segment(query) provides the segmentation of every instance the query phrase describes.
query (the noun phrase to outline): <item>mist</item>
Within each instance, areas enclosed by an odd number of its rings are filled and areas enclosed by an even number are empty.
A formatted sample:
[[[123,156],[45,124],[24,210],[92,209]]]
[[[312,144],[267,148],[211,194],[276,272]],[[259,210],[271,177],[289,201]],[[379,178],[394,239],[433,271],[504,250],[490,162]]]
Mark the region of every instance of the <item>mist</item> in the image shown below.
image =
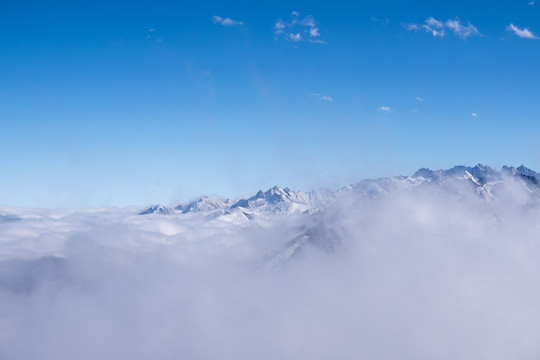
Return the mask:
[[[537,198],[520,185],[509,182],[495,201],[477,197],[467,189],[423,187],[411,191],[396,189],[381,197],[344,196],[321,213],[268,216],[251,220],[239,219],[233,215],[211,218],[198,214],[141,217],[129,208],[86,211],[60,211],[1,208],[5,219],[18,219],[0,222],[0,358],[5,359],[324,359],[457,359],[524,359],[540,357],[540,245],[540,214]],[[273,263],[264,262],[306,233],[310,236],[289,259]]]

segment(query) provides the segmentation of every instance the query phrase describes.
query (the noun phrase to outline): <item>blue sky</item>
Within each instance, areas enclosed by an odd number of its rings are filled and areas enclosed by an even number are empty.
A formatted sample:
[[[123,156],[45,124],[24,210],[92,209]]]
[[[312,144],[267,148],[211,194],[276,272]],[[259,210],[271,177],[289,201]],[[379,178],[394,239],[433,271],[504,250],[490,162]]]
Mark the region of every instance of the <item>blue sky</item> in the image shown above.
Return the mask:
[[[216,194],[233,198],[278,184],[298,190],[343,186],[363,178],[413,173],[419,167],[445,168],[458,164],[521,165],[540,170],[540,1],[452,1],[290,2],[134,2],[32,2],[3,0],[0,7],[0,205],[70,207],[140,205],[184,201],[202,194]]]

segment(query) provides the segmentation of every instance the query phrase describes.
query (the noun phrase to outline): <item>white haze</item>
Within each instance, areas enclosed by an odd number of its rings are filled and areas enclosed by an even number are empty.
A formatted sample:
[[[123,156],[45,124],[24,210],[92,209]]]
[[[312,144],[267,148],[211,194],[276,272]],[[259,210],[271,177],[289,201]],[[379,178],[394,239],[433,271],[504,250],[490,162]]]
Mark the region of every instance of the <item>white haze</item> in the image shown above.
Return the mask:
[[[155,216],[135,216],[135,209],[57,212],[3,208],[0,213],[14,215],[0,222],[0,359],[414,359],[531,359],[540,357],[540,212],[535,199],[522,186],[510,184],[497,200],[487,201],[465,191],[442,191],[438,187],[396,192],[377,199],[344,198],[319,215],[276,216],[244,222],[232,217],[209,219],[201,215]],[[325,247],[312,246],[284,265],[261,272],[261,258],[310,228],[323,229],[334,251],[324,251]]]

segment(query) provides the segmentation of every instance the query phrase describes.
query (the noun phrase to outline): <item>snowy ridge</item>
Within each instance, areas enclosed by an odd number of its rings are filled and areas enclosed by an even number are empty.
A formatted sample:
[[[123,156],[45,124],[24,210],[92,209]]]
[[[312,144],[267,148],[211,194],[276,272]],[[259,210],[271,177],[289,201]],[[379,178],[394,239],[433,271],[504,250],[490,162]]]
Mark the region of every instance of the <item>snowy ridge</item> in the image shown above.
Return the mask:
[[[329,190],[321,190],[309,192],[296,192],[289,189],[276,186],[264,192],[260,191],[251,197],[234,201],[217,197],[209,197],[205,196],[184,204],[177,205],[172,207],[167,207],[163,205],[154,205],[140,212],[139,215],[157,214],[162,215],[198,213],[215,216],[224,215],[228,215],[232,213],[239,213],[244,215],[249,218],[259,215],[283,215],[295,213],[303,213],[312,214],[322,210],[335,200],[336,193]]]
[[[402,190],[411,190],[423,186],[439,186],[452,192],[462,192],[464,187],[472,189],[474,193],[483,198],[488,200],[496,198],[497,188],[504,186],[506,181],[518,181],[524,183],[530,192],[540,192],[540,174],[522,165],[518,167],[505,166],[499,171],[485,165],[479,164],[473,167],[458,166],[445,170],[432,170],[425,168],[420,169],[411,176],[399,176],[387,178],[365,179],[355,184],[344,187],[335,191],[327,190],[320,190],[308,192],[296,191],[276,186],[264,192],[261,190],[251,197],[234,201],[217,197],[204,196],[187,203],[169,207],[162,205],[154,205],[140,212],[140,216],[152,214],[165,215],[199,213],[215,216],[228,215],[232,213],[237,213],[251,219],[258,216],[286,215],[294,213],[315,214],[325,209],[340,197],[347,196],[351,194],[368,199],[387,195],[393,191]]]

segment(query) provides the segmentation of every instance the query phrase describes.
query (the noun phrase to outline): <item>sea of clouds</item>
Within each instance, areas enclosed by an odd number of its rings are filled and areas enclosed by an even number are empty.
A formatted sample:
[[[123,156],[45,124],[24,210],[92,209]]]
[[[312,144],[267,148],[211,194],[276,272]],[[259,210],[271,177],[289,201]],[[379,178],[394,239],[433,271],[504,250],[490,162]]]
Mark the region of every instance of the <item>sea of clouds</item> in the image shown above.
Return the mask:
[[[467,192],[430,187],[408,191],[397,191],[378,198],[345,197],[320,214],[271,216],[250,221],[232,216],[210,217],[200,214],[136,216],[136,209],[105,209],[73,211],[0,208],[0,359],[415,359],[536,359],[540,357],[540,213],[537,199],[524,186],[509,184],[496,200],[486,200]],[[263,257],[308,230],[317,238],[285,263],[265,268]]]

